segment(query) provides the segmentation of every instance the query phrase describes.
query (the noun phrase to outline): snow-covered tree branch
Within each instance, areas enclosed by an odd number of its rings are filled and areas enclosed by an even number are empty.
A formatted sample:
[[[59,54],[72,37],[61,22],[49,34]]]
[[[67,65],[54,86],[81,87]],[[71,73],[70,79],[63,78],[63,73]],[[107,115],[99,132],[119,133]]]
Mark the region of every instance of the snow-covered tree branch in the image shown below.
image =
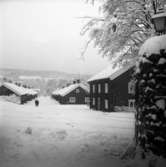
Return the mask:
[[[91,41],[93,41],[95,46],[99,48],[99,53],[110,58],[110,59],[114,58],[118,55],[118,61],[123,62],[123,60],[129,60],[137,57],[137,53],[141,45],[146,39],[154,34],[154,30],[151,21],[151,17],[155,12],[154,6],[158,6],[162,3],[166,3],[162,0],[117,0],[107,0],[102,2],[100,7],[103,15],[102,18],[90,18],[86,25],[83,27],[82,34],[89,33]],[[118,52],[122,52],[123,54],[115,54]]]

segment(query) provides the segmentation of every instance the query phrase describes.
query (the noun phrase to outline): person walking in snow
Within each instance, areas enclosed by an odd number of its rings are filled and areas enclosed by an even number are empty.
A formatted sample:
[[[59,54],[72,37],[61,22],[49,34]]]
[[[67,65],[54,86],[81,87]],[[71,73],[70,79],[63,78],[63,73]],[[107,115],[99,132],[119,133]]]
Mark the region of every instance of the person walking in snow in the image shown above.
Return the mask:
[[[37,98],[35,101],[35,106],[39,106],[39,100]]]

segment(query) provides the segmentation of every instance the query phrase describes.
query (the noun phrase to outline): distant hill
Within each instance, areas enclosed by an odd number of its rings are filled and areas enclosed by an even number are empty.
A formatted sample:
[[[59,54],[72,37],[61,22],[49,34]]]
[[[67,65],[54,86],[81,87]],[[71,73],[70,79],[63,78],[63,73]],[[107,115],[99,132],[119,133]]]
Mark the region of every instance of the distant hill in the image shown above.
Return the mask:
[[[84,82],[86,82],[89,77],[90,79],[90,75],[86,75],[72,74],[63,72],[55,71],[37,71],[31,70],[13,69],[7,69],[1,68],[0,71],[0,79],[2,82],[3,78],[6,78],[13,81],[14,82],[20,82],[29,86],[36,88],[40,88],[41,90],[41,94],[46,95],[50,95],[52,91],[56,89],[57,88],[65,86],[68,83],[70,83],[74,81],[72,80],[79,79]]]

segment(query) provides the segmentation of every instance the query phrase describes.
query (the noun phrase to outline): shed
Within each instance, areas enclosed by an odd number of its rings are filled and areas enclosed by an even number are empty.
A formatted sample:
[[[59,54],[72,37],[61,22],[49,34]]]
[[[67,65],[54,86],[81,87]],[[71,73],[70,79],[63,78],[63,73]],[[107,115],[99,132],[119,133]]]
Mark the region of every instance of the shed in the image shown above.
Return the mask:
[[[85,85],[81,83],[75,83],[70,85],[69,85],[63,88],[58,89],[56,90],[52,93],[52,97],[60,103],[63,104],[88,104],[89,102],[89,90],[88,86]]]
[[[0,95],[3,96],[8,96],[7,100],[8,98],[10,101],[14,101],[12,99],[14,96],[12,95],[16,95],[15,96],[15,97],[20,104],[26,103],[26,102],[31,100],[37,97],[37,92],[31,89],[22,87],[12,83],[5,82],[1,85],[0,90]],[[12,98],[10,98],[11,96]]]

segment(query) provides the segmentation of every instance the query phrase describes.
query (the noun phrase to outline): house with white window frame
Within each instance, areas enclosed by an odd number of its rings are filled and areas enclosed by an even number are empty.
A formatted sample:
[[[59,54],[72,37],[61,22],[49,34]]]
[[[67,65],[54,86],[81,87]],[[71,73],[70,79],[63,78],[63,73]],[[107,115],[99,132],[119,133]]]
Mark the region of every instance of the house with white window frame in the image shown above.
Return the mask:
[[[101,72],[96,75],[92,76],[88,81],[88,82],[90,86],[90,108],[95,110],[108,111],[116,111],[117,106],[118,107],[126,107],[130,110],[134,110],[135,108],[134,92],[135,88],[135,84],[133,80],[132,81],[132,76],[134,69],[134,63],[124,66],[116,66],[114,69],[113,65],[108,66],[108,67]]]
[[[75,83],[74,81],[74,83],[62,88],[58,89],[53,92],[52,93],[52,98],[56,100],[61,104],[89,104],[89,90],[88,86],[84,85],[86,84],[80,83]]]

